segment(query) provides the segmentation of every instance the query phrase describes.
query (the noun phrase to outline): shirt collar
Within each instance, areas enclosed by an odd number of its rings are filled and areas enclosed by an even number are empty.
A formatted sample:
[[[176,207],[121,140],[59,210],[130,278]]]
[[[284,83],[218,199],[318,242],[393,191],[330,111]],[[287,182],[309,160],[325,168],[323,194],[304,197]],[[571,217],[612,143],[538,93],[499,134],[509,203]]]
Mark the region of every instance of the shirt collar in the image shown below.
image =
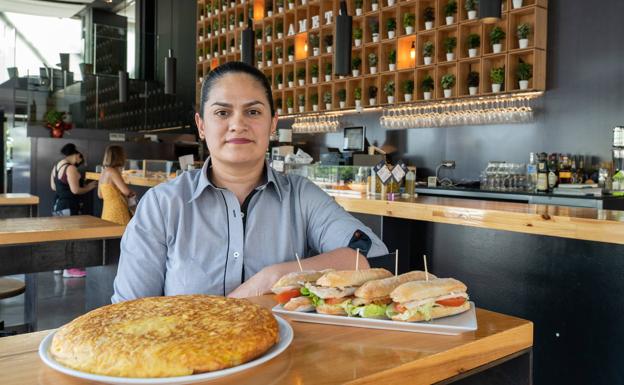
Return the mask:
[[[211,180],[210,180],[208,171],[211,166],[211,160],[209,156],[203,165],[198,179],[197,180],[192,196],[189,203],[198,198],[203,192],[208,187],[219,190],[223,189],[213,184]],[[269,166],[268,162],[265,161],[264,176],[264,182],[255,188],[255,190],[263,190],[271,184],[281,203],[282,200],[282,191],[283,187],[279,181],[275,171]]]

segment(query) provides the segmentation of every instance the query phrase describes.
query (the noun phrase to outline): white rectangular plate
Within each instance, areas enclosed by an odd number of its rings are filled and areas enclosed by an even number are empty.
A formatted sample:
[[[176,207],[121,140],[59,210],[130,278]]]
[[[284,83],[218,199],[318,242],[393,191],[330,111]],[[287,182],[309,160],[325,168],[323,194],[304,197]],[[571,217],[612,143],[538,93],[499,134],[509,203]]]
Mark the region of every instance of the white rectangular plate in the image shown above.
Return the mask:
[[[355,327],[392,330],[433,334],[454,335],[477,330],[477,322],[474,302],[470,302],[470,310],[457,315],[436,319],[431,321],[411,322],[406,322],[355,317],[340,316],[321,314],[314,312],[297,312],[284,310],[281,305],[277,305],[271,310],[275,313],[284,315],[294,321],[337,325]]]

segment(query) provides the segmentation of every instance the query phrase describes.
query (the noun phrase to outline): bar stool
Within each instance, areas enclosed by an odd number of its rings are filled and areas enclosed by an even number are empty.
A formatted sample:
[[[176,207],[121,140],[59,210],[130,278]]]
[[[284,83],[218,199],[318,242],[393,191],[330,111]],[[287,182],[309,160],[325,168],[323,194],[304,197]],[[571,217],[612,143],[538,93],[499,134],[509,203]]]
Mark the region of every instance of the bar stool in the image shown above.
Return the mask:
[[[0,299],[4,299],[14,297],[19,295],[25,292],[25,283],[19,280],[11,278],[5,277],[0,277]],[[24,325],[15,326],[10,328],[10,330],[5,330],[4,321],[0,319],[0,337],[17,334],[17,329],[21,329]]]

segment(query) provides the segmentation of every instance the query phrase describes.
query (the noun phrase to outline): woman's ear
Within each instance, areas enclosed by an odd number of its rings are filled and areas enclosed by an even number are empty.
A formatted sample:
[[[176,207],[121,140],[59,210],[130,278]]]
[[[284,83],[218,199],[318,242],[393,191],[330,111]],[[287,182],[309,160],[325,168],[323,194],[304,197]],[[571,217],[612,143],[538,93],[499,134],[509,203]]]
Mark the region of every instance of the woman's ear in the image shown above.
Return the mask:
[[[201,140],[205,140],[204,128],[203,124],[203,120],[199,114],[200,113],[195,113],[195,122],[198,130],[198,134]]]

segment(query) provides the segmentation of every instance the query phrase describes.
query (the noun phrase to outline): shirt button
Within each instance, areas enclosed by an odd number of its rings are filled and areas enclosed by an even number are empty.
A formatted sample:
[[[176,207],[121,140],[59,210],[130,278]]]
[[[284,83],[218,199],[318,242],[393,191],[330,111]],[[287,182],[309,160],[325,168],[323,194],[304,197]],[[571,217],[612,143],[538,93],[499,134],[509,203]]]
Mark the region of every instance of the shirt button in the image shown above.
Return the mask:
[[[240,255],[239,252],[235,251],[233,254],[233,255],[236,260],[239,256]]]

